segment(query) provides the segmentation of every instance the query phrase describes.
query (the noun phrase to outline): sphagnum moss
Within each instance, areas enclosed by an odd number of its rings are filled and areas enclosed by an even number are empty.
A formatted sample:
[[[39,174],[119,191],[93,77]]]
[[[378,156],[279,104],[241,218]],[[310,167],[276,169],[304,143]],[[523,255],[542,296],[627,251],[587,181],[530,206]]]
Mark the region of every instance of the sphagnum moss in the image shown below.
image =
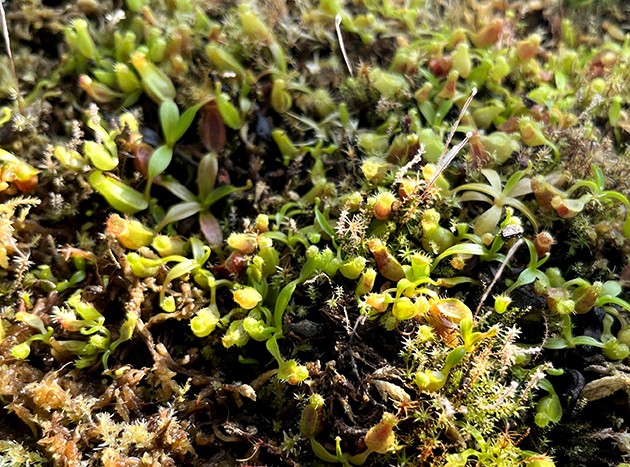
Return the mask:
[[[257,463],[276,465],[470,465],[575,465],[585,456],[617,464],[628,449],[623,424],[609,407],[597,406],[605,378],[627,379],[630,304],[625,290],[630,249],[630,205],[622,176],[628,170],[628,112],[623,93],[630,69],[626,14],[616,2],[542,5],[529,2],[436,2],[425,4],[317,2],[242,2],[235,5],[198,1],[128,0],[114,11],[87,1],[53,6],[34,0],[18,12],[15,1],[7,12],[10,53],[0,64],[2,80],[0,118],[0,364],[2,401],[19,429],[4,433],[0,460],[14,464],[235,465]],[[567,431],[580,433],[579,445],[567,446]]]

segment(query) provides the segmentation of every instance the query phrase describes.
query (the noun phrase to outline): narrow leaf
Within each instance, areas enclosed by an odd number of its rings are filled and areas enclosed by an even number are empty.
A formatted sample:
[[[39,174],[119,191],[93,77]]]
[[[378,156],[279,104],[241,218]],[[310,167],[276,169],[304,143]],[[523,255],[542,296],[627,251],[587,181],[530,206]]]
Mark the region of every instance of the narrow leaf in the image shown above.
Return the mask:
[[[601,342],[591,337],[587,336],[578,336],[573,338],[573,342],[571,342],[575,345],[587,345],[595,347],[600,347],[600,348],[604,346],[605,345]]]
[[[269,339],[268,339],[266,343],[266,347],[270,354],[272,355],[279,365],[280,365],[285,362],[284,361],[281,355],[277,341],[277,340],[276,336],[273,336]]]
[[[438,109],[435,113],[433,125],[440,125],[445,117],[453,106],[453,100],[446,100],[442,102]]]
[[[163,220],[159,224],[156,228],[156,232],[160,230],[169,224],[192,216],[196,214],[202,210],[202,207],[200,203],[196,201],[190,202],[185,202],[177,204],[171,207],[166,214]]]
[[[214,153],[210,153],[204,156],[200,162],[197,174],[197,181],[199,198],[203,200],[207,198],[215,187],[216,179],[218,171],[218,161],[216,156]]]
[[[428,101],[424,101],[419,107],[420,110],[423,116],[427,122],[432,127],[435,121],[435,109],[434,111],[432,104]]]
[[[283,288],[278,296],[274,309],[274,325],[276,329],[281,330],[282,328],[284,311],[285,311],[294,292],[297,286],[298,282],[294,280],[290,282]]]
[[[549,349],[556,350],[563,349],[569,347],[567,343],[564,339],[560,338],[550,338],[545,341],[544,348]]]
[[[174,195],[181,199],[182,201],[193,202],[198,201],[197,197],[189,190],[175,179],[169,176],[165,176],[160,179],[162,180],[156,181],[156,184],[165,188]]]
[[[207,208],[211,206],[221,199],[233,193],[249,190],[252,186],[251,181],[248,181],[245,187],[235,187],[231,185],[224,185],[217,188],[213,189],[209,195],[204,199],[202,201],[203,206]]]
[[[165,279],[163,289],[168,284],[174,280],[192,271],[199,266],[197,262],[190,259],[188,259],[175,265],[168,273]]]
[[[175,102],[171,100],[166,100],[160,105],[159,112],[160,122],[165,140],[168,146],[172,146],[176,140],[173,139],[176,126],[180,118],[179,110]]]
[[[189,128],[193,121],[195,117],[197,112],[206,102],[201,103],[187,109],[181,116],[177,122],[172,130],[170,142],[174,144],[184,135]]]
[[[315,206],[314,209],[315,216],[318,223],[322,229],[330,238],[334,240],[336,236],[334,231],[323,214],[319,209],[318,206]]]
[[[484,252],[483,248],[480,244],[466,243],[458,244],[451,247],[446,250],[436,258],[432,265],[431,269],[433,270],[441,260],[450,255],[463,254],[476,255],[481,256]]]

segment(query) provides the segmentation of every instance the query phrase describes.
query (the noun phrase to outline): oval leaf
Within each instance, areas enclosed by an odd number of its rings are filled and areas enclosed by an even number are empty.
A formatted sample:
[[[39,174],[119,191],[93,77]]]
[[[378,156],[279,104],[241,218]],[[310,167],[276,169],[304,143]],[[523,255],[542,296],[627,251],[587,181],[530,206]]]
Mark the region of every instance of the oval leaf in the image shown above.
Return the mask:
[[[216,156],[214,153],[210,153],[204,156],[200,162],[197,174],[197,183],[199,191],[199,199],[205,200],[209,196],[213,189],[214,189],[218,172],[218,161]]]
[[[148,167],[148,173],[149,183],[151,183],[155,177],[161,174],[167,168],[170,163],[172,159],[173,152],[172,148],[164,145],[158,147],[151,157]]]
[[[216,247],[220,246],[223,240],[223,236],[221,228],[217,219],[208,211],[205,211],[200,214],[199,218],[200,228],[206,240],[210,245],[212,247]]]
[[[167,145],[172,146],[176,140],[173,139],[178,121],[180,120],[180,115],[179,110],[175,102],[171,100],[166,100],[160,105],[159,112],[160,122]]]

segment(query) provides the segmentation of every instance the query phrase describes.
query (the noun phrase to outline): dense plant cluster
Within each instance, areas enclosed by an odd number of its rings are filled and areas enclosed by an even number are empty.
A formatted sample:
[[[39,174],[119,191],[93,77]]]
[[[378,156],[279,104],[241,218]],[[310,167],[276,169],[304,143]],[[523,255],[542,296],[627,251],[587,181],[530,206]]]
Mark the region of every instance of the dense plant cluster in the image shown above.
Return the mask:
[[[1,429],[0,461],[15,465],[329,465],[556,465],[579,465],[583,456],[616,466],[629,454],[628,401],[618,395],[630,392],[630,304],[626,295],[630,277],[630,113],[627,84],[630,80],[629,12],[619,3],[563,2],[385,1],[211,2],[202,0],[42,1],[14,2],[6,13],[11,41],[0,63],[0,334],[0,394],[5,418],[21,429]]]

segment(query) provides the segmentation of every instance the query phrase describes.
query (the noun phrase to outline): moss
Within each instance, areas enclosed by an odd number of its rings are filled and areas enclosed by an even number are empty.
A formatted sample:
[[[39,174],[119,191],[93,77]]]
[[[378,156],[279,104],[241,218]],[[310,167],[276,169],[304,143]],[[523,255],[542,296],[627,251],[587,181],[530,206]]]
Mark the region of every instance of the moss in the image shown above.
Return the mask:
[[[526,2],[439,2],[406,6],[394,2],[284,1],[210,3],[201,1],[129,0],[120,4],[32,1],[6,5],[11,55],[0,60],[0,216],[0,394],[8,418],[17,428],[0,447],[0,457],[14,463],[73,465],[83,462],[170,465],[234,465],[237,459],[272,465],[309,465],[315,462],[382,465],[531,465],[574,464],[584,452],[614,464],[623,460],[623,427],[613,415],[629,408],[609,394],[618,406],[578,401],[583,388],[626,377],[629,299],[624,288],[630,249],[630,201],[628,197],[628,111],[623,92],[630,68],[625,13],[617,2],[573,2],[543,6]],[[574,429],[580,434],[567,444],[566,433]]]

